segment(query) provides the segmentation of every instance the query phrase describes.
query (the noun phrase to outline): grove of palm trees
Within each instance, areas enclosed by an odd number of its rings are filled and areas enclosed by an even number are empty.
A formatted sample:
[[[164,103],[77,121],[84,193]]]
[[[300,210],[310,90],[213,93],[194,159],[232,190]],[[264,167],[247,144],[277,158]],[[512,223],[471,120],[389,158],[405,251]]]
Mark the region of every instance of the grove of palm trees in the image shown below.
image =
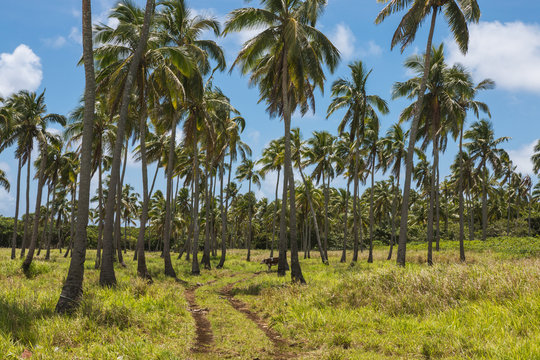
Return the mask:
[[[347,1],[305,0],[269,0],[235,1],[225,17],[199,10],[194,0],[120,0],[103,16],[91,8],[99,2],[82,0],[76,13],[82,23],[77,61],[85,89],[70,111],[60,114],[48,110],[49,89],[24,89],[2,94],[2,57],[0,61],[0,185],[10,202],[8,210],[0,206],[0,359],[403,359],[438,358],[539,359],[540,351],[540,139],[527,159],[533,170],[525,172],[509,144],[513,139],[497,129],[503,122],[516,121],[497,117],[498,104],[487,96],[498,91],[498,81],[454,60],[474,50],[472,29],[482,21],[482,0],[376,0],[378,12],[370,14],[372,31],[385,27],[385,49],[398,58],[401,76],[382,92],[378,84],[385,75],[368,54],[347,52],[325,23],[326,11]],[[234,93],[245,87],[255,94],[259,118],[245,115],[245,103]],[[313,130],[306,122],[323,117],[326,127]],[[241,48],[232,55],[227,43],[242,38]],[[254,134],[278,134],[261,145]],[[235,73],[245,82],[226,82]]]

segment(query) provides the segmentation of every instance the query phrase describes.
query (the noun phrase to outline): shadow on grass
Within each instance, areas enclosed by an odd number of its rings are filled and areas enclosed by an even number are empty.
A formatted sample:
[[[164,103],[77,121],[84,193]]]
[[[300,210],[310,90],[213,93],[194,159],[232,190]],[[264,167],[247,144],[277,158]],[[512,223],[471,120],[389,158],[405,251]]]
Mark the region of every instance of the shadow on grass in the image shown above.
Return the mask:
[[[54,310],[46,308],[35,308],[31,305],[26,303],[21,304],[13,302],[0,298],[0,332],[11,335],[11,336],[14,341],[18,341],[26,345],[33,344],[37,341],[37,333],[33,327],[34,322],[43,318],[48,318],[54,316]]]

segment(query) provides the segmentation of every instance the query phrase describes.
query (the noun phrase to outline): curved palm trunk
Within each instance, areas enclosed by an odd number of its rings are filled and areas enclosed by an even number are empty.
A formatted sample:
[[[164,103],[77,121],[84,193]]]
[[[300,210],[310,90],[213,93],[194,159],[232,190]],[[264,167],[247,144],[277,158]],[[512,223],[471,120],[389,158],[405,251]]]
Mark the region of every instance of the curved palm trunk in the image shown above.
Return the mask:
[[[350,179],[347,182],[347,187],[345,204],[344,225],[344,233],[343,242],[342,255],[340,260],[341,264],[346,262],[346,249],[348,233],[348,205],[349,201]]]
[[[367,263],[373,263],[373,227],[374,223],[373,208],[374,183],[375,160],[376,156],[376,155],[374,151],[371,169],[371,179],[370,202],[370,212],[369,241],[369,251]]]
[[[104,231],[102,265],[100,275],[100,285],[105,286],[111,286],[116,284],[116,278],[114,273],[113,256],[114,251],[112,238],[114,210],[116,191],[116,185],[119,181],[120,164],[123,139],[125,134],[126,121],[129,108],[129,99],[133,82],[144,51],[146,47],[149,31],[150,21],[153,14],[155,2],[154,0],[147,0],[143,26],[140,39],[135,53],[130,64],[122,95],[122,100],[117,130],[117,136],[114,149],[110,180],[111,182],[107,204],[105,213],[107,217],[105,223]]]
[[[198,137],[196,126],[193,135],[193,172],[194,190],[193,195],[194,199],[193,212],[193,240],[192,257],[193,255],[192,264],[192,275],[199,275],[200,273],[198,258],[199,223],[199,216],[198,212],[199,202],[199,186],[198,143]]]
[[[460,257],[460,261],[463,262],[465,261],[464,238],[464,206],[463,183],[463,165],[462,152],[463,128],[462,124],[460,131],[459,149],[460,159],[460,170],[458,183],[459,201],[459,237]],[[448,212],[447,217],[448,219]]]
[[[406,260],[406,253],[407,231],[408,221],[409,199],[411,183],[411,179],[413,164],[414,149],[420,116],[421,115],[422,105],[426,89],[431,59],[431,50],[438,8],[436,5],[432,10],[432,17],[425,55],[424,72],[418,98],[415,109],[415,114],[411,125],[406,162],[405,177],[401,214],[400,230],[397,255],[397,264],[404,267]]]
[[[16,255],[17,236],[18,230],[19,203],[20,197],[20,182],[22,166],[22,157],[19,157],[18,160],[17,181],[16,198],[16,203],[14,221],[14,223],[11,246],[12,244],[11,255],[11,260],[15,259]]]
[[[272,228],[272,240],[271,245],[270,258],[273,258],[275,240],[276,224],[276,219],[278,215],[278,189],[279,185],[280,173],[281,169],[279,168],[278,167],[277,182],[276,180],[275,199],[275,205],[276,209],[275,213],[273,217]]]
[[[20,256],[21,260],[24,257],[26,248],[28,245],[28,232],[30,207],[29,200],[30,196],[29,191],[30,193],[30,178],[31,156],[31,150],[28,155],[27,164],[26,190],[26,213],[24,223],[24,229]]]
[[[171,226],[172,218],[171,205],[172,199],[173,173],[175,156],[176,134],[176,122],[172,119],[171,137],[167,170],[166,201],[166,215],[163,242],[164,274],[168,276],[176,278],[176,274],[171,262],[170,251]]]
[[[45,156],[46,148],[46,144],[44,140],[41,141],[41,150],[42,158],[40,162],[39,172],[38,177],[38,186],[36,198],[35,212],[34,214],[32,235],[30,244],[28,249],[28,253],[22,265],[23,271],[26,272],[28,271],[32,262],[35,250],[37,243],[39,232],[39,222],[40,218],[41,202],[42,192],[45,182],[45,176],[46,160]]]

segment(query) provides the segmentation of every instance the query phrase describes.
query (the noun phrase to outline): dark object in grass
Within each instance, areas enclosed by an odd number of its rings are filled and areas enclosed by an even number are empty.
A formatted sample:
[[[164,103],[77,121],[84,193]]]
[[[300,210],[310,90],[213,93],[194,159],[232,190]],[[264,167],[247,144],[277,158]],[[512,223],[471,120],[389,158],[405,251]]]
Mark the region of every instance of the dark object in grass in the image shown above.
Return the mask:
[[[279,258],[270,257],[270,258],[263,259],[261,262],[261,264],[266,264],[268,267],[268,271],[270,271],[272,266],[274,265],[278,265],[279,259]]]

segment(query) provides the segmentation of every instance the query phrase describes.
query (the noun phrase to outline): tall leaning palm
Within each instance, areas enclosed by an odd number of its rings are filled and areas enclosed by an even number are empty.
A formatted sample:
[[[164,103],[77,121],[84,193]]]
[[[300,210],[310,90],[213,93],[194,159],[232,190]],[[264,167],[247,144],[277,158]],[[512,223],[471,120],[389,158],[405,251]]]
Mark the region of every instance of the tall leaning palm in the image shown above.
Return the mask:
[[[358,258],[358,234],[360,230],[357,207],[358,207],[360,162],[360,147],[365,133],[366,123],[366,119],[370,118],[372,119],[377,118],[376,110],[383,114],[389,113],[387,104],[383,99],[376,95],[368,95],[367,90],[367,82],[371,73],[371,69],[369,72],[360,60],[349,65],[351,73],[351,78],[347,79],[341,78],[335,81],[332,86],[332,93],[333,99],[327,110],[327,116],[331,116],[336,111],[342,109],[346,110],[344,117],[338,127],[338,130],[341,134],[348,125],[350,138],[355,144],[353,155],[354,160],[353,181],[353,226],[354,238],[353,257],[352,261],[356,262]]]
[[[442,11],[450,26],[451,31],[461,51],[464,55],[468,50],[469,39],[468,22],[478,22],[480,17],[480,11],[477,0],[378,0],[378,2],[387,4],[376,18],[375,23],[379,24],[392,14],[408,8],[393,36],[391,43],[391,49],[400,43],[402,51],[414,41],[418,29],[424,20],[431,14],[431,20],[425,55],[424,72],[412,123],[410,130],[407,156],[405,170],[405,180],[403,192],[403,198],[397,260],[397,265],[405,266],[408,217],[410,188],[413,165],[414,148],[416,140],[418,126],[421,114],[423,100],[426,89],[431,59],[431,51],[437,16]]]
[[[339,52],[326,36],[316,28],[318,17],[322,14],[327,0],[261,0],[262,8],[244,8],[233,11],[230,15],[224,30],[225,34],[246,29],[263,28],[258,34],[244,44],[233,65],[238,66],[243,74],[251,73],[251,82],[258,85],[261,95],[261,99],[266,101],[270,114],[283,117],[284,125],[284,179],[282,209],[280,221],[280,255],[277,274],[283,276],[286,270],[286,222],[287,194],[290,202],[289,220],[291,251],[291,277],[293,281],[305,282],[298,258],[297,232],[294,181],[291,153],[291,143],[290,136],[292,112],[299,106],[301,110],[308,111],[308,100],[313,102],[313,90],[317,87],[323,89],[325,79],[323,64],[327,65],[331,71],[335,69],[339,60]]]

